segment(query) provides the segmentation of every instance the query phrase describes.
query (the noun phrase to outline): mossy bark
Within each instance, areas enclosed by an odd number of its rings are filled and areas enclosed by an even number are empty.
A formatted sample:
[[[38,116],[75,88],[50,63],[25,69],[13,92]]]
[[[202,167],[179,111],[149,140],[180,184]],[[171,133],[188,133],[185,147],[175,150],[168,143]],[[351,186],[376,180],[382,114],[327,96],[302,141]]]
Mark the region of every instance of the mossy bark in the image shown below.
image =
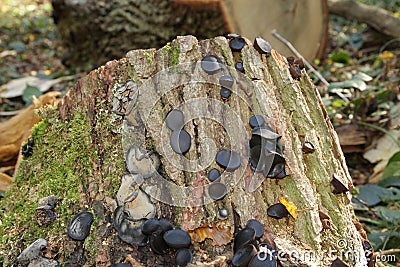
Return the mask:
[[[119,239],[113,225],[113,212],[116,208],[115,194],[119,187],[121,175],[125,172],[125,152],[132,145],[156,152],[162,160],[158,175],[149,179],[142,187],[150,196],[157,209],[157,218],[165,218],[192,235],[194,259],[197,265],[215,261],[211,266],[226,266],[232,256],[233,235],[250,219],[258,219],[266,229],[265,237],[273,240],[280,255],[286,255],[287,261],[281,260],[281,266],[328,266],[338,256],[353,266],[367,266],[361,241],[367,238],[353,212],[349,193],[337,195],[331,193],[330,182],[335,172],[345,184],[351,181],[338,140],[316,89],[304,70],[299,81],[291,78],[286,59],[273,49],[270,56],[260,55],[248,40],[241,52],[231,52],[227,38],[221,37],[199,41],[193,36],[179,37],[163,48],[131,51],[122,60],[109,62],[82,79],[70,91],[56,109],[42,111],[43,121],[34,128],[33,135],[35,145],[33,155],[22,161],[13,186],[2,202],[5,209],[0,229],[2,258],[5,266],[11,266],[22,249],[38,238],[47,238],[50,248],[57,248],[56,258],[67,266],[104,266],[125,260],[136,266],[172,266],[173,253],[162,256],[155,255],[148,248],[128,245]],[[248,121],[253,114],[263,115],[270,127],[282,136],[280,141],[283,146],[288,176],[280,180],[264,179],[261,174],[253,174],[248,163],[248,143],[252,133]],[[228,186],[228,193],[223,200],[209,201],[207,190],[207,171],[214,167],[221,170],[214,160],[215,152],[221,149],[232,149],[242,154],[242,165],[234,172],[224,172],[221,179]],[[163,123],[169,110],[180,107],[188,120],[184,128],[192,137],[190,151],[183,156],[169,151],[169,131]],[[89,237],[83,242],[72,241],[65,233],[72,216],[82,210],[94,212],[95,218]],[[56,211],[59,217],[49,227],[38,227],[33,211],[38,199],[54,193],[57,200]],[[280,221],[267,216],[267,207],[279,202],[283,197],[297,210],[297,218],[290,216]],[[117,88],[131,79],[137,86],[130,89],[138,95],[117,107],[128,113],[121,115],[114,114]],[[226,67],[217,74],[207,75],[198,63],[205,55],[216,55]],[[221,100],[218,78],[229,73],[236,81],[229,99]],[[332,229],[323,230],[318,210],[325,211],[331,218]],[[305,140],[312,142],[316,148],[313,154],[303,154],[302,145]],[[231,212],[226,220],[220,220],[217,215],[218,209],[225,207]],[[243,62],[245,73],[237,72],[232,66],[239,61]],[[341,253],[348,251],[359,257],[351,259],[346,258]],[[261,186],[250,187],[257,180]],[[193,186],[193,191],[181,189]]]

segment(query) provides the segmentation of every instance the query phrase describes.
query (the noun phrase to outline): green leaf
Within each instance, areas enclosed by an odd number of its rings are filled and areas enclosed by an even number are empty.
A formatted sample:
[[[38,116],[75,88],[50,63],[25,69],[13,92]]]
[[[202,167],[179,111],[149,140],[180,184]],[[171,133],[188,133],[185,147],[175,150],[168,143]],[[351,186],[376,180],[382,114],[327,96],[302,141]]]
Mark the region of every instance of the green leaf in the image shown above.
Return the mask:
[[[382,175],[382,179],[386,179],[388,177],[393,176],[400,177],[400,161],[393,161],[395,162],[388,163],[388,164],[384,170]]]
[[[384,249],[398,248],[398,244],[400,244],[400,234],[395,232],[374,232],[376,233],[372,233],[368,234],[368,238],[375,250],[376,251],[383,248],[385,242],[388,238],[388,241]]]
[[[348,105],[347,104],[345,101],[338,100],[335,100],[332,102],[332,106],[336,108],[340,108]]]
[[[356,73],[353,77],[353,79],[358,79],[362,80],[366,82],[373,80],[374,79],[370,76],[362,72],[360,72]]]
[[[386,178],[385,179],[381,179],[379,183],[379,186],[384,187],[399,187],[400,189],[400,177],[392,176]]]
[[[32,103],[32,96],[38,97],[42,95],[42,93],[37,87],[33,86],[27,85],[23,93],[22,98],[25,103],[29,105],[30,104]]]
[[[338,88],[356,88],[360,90],[360,91],[364,91],[365,90],[367,86],[365,82],[363,80],[359,79],[353,79],[349,80],[341,82],[337,82],[331,83],[328,87],[328,91],[329,89]]]
[[[399,225],[400,223],[400,210],[392,210],[386,207],[380,206],[376,208],[377,213],[380,218],[394,225]]]
[[[22,42],[18,41],[14,41],[16,42],[11,42],[9,45],[11,48],[17,52],[24,52],[25,50],[25,46]]]
[[[362,185],[357,188],[359,188],[359,192],[358,197],[359,199],[366,203],[367,206],[371,207],[376,205],[380,203],[382,201],[378,193],[385,189],[376,185],[368,184],[365,185]]]
[[[388,164],[388,165],[393,162],[400,162],[400,151],[398,152],[397,152],[389,159]]]
[[[347,65],[350,64],[350,57],[346,52],[342,51],[331,55],[329,59],[333,62],[342,63]]]
[[[349,40],[349,44],[354,48],[358,50],[359,49],[361,48],[364,42],[364,40],[363,35],[357,32],[353,34],[352,34]]]

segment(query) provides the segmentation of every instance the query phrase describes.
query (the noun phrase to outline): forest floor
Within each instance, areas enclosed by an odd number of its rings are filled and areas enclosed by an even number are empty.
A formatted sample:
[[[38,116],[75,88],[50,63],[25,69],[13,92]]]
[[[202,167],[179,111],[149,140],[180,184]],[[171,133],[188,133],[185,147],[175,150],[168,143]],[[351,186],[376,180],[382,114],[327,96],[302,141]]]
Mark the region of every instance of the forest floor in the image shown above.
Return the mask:
[[[324,86],[310,73],[320,92],[329,115],[341,139],[341,143],[356,189],[353,193],[355,210],[376,250],[399,249],[400,239],[400,130],[400,96],[399,92],[400,82],[400,40],[392,40],[384,43],[371,39],[371,30],[366,25],[331,15],[329,30],[330,38],[325,59],[313,61],[313,65],[330,83],[329,87]],[[32,76],[49,80],[77,74],[81,77],[90,70],[83,71],[66,67],[61,63],[65,52],[51,16],[52,10],[50,2],[46,0],[3,0],[0,9],[0,85],[5,84],[14,79]],[[0,122],[7,120],[13,115],[30,104],[32,95],[39,96],[43,93],[34,86],[28,86],[20,95],[12,98],[0,98]],[[369,4],[380,5],[399,16],[400,8],[400,1],[385,1],[363,0]],[[65,94],[76,81],[76,75],[74,79],[55,84],[51,89]],[[381,162],[381,168],[376,168],[377,162]]]

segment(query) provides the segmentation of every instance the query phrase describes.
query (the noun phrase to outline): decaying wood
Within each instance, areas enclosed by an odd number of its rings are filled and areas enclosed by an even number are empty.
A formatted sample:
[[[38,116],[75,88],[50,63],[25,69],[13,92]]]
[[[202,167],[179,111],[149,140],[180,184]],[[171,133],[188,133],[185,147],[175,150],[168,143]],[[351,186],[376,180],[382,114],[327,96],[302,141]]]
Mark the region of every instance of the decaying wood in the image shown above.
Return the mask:
[[[281,266],[329,266],[338,254],[350,250],[360,256],[352,260],[339,256],[353,266],[367,266],[361,241],[367,237],[355,217],[351,204],[349,192],[336,195],[331,192],[330,182],[334,173],[346,184],[351,184],[351,179],[335,132],[316,89],[303,69],[300,79],[295,81],[290,75],[287,59],[273,49],[270,56],[257,52],[249,40],[240,52],[232,52],[225,36],[201,41],[192,36],[181,36],[159,50],[154,49],[130,51],[124,59],[110,62],[93,71],[79,82],[62,100],[50,119],[46,119],[46,135],[41,135],[40,146],[34,148],[49,154],[36,154],[21,163],[16,180],[19,189],[13,187],[3,201],[8,220],[0,226],[0,232],[8,241],[0,245],[0,251],[8,251],[4,256],[6,264],[13,264],[20,251],[39,238],[46,238],[49,242],[48,252],[57,247],[55,259],[65,263],[80,266],[101,266],[124,261],[147,266],[172,266],[173,252],[162,256],[154,254],[149,248],[130,245],[119,239],[113,225],[113,214],[116,207],[115,194],[121,183],[119,178],[125,172],[124,154],[132,145],[155,152],[161,160],[159,172],[150,177],[140,188],[150,195],[156,210],[156,217],[166,219],[192,235],[194,259],[194,266],[208,266],[214,261],[214,266],[226,266],[232,256],[233,236],[251,219],[258,219],[266,229],[263,239],[273,240],[278,250],[288,261],[281,260]],[[288,176],[280,180],[266,179],[260,174],[253,175],[248,163],[248,143],[251,136],[248,117],[261,113],[269,126],[281,136]],[[62,174],[60,188],[44,192],[56,196],[58,217],[49,227],[32,230],[37,225],[34,217],[22,223],[14,211],[23,205],[17,194],[25,191],[23,203],[34,203],[41,197],[34,178],[52,164],[35,165],[35,157],[50,163],[65,157],[66,175]],[[214,160],[216,151],[226,148],[241,153],[242,165],[234,172],[223,172],[222,181],[228,186],[228,193],[223,200],[209,202],[207,191],[201,186],[208,186],[207,171],[213,167],[219,168]],[[169,131],[163,123],[167,114],[172,108],[181,108],[187,120],[184,128],[192,137],[191,148],[184,157],[172,152],[169,143]],[[96,218],[89,236],[84,242],[73,241],[65,234],[72,215],[82,210],[91,210]],[[278,202],[283,198],[296,210],[297,216],[277,220],[267,216],[267,207]],[[218,73],[209,75],[202,71],[199,61],[206,55],[216,55],[226,67]],[[236,80],[229,100],[221,100],[218,79],[223,74],[229,74]],[[76,176],[80,179],[72,190],[79,190],[77,199],[65,199],[65,184]],[[58,136],[61,142],[77,132],[80,139],[59,149],[46,136]],[[305,140],[315,145],[315,153],[306,154],[301,151]],[[320,217],[320,210],[331,219],[331,229],[324,229]],[[224,221],[218,218],[217,211],[224,206],[231,214]],[[72,123],[83,116],[85,128],[79,132]],[[236,61],[244,62],[244,75],[233,68]],[[70,148],[85,145],[85,150],[68,154]],[[47,173],[40,180],[52,177],[49,181],[53,187],[57,178]],[[260,186],[249,189],[254,180],[261,181]],[[87,163],[91,168],[84,172],[80,167]],[[120,87],[128,82],[133,86]],[[195,233],[204,237],[196,239]],[[333,249],[339,252],[330,254]]]
[[[292,55],[290,51],[278,41],[273,39],[270,33],[275,29],[296,46],[306,59],[310,60],[323,57],[328,37],[328,13],[326,0],[284,0],[280,1],[270,0],[258,0],[251,3],[239,0],[159,0],[143,1],[135,0],[113,1],[78,1],[52,0],[54,20],[64,45],[68,49],[68,53],[64,59],[64,64],[99,66],[109,60],[123,57],[126,52],[132,49],[159,48],[178,35],[192,34],[200,39],[209,38],[230,32],[239,33],[252,39],[258,36],[262,36],[270,41],[274,47],[286,56]]]
[[[394,38],[398,38],[400,35],[400,19],[395,17],[392,13],[386,10],[374,6],[370,6],[359,2],[354,0],[328,0],[329,7],[329,11],[333,14],[341,16],[350,19],[355,19],[362,23],[366,23],[367,24],[379,32],[383,33]]]

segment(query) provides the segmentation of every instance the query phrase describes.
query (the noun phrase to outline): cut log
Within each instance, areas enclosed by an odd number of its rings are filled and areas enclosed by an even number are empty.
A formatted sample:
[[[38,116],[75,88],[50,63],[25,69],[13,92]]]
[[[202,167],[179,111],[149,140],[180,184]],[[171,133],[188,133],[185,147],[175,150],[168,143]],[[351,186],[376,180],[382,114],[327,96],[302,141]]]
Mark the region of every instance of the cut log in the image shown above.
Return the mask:
[[[323,57],[328,37],[328,13],[326,0],[286,0],[282,1],[268,0],[257,0],[249,4],[245,1],[221,0],[162,0],[140,1],[136,0],[116,1],[98,1],[94,0],[84,1],[51,0],[54,10],[54,20],[64,44],[68,51],[63,63],[81,66],[99,66],[112,59],[121,58],[128,50],[142,48],[159,48],[178,35],[192,34],[201,39],[209,38],[231,32],[240,33],[252,39],[259,35],[269,40],[276,49],[286,56],[293,54],[282,44],[271,36],[271,31],[275,29],[293,44],[307,60],[311,61],[317,57]]]
[[[124,59],[107,63],[79,81],[62,100],[57,109],[46,109],[39,112],[44,119],[31,131],[35,143],[32,155],[21,162],[14,184],[1,202],[4,212],[0,229],[2,238],[0,260],[8,267],[27,257],[20,252],[37,239],[36,252],[38,243],[47,248],[32,261],[58,261],[68,266],[107,266],[125,261],[133,266],[173,266],[176,248],[189,246],[194,258],[192,266],[227,266],[242,241],[236,236],[248,223],[257,229],[249,238],[261,251],[268,244],[277,252],[281,266],[330,266],[337,256],[349,250],[359,257],[338,257],[354,266],[367,266],[363,245],[366,236],[353,211],[348,190],[352,184],[338,140],[317,90],[303,69],[293,80],[290,69],[295,66],[274,50],[260,54],[247,39],[242,51],[231,51],[228,38],[220,37],[198,41],[194,36],[182,36],[160,49],[130,51]],[[221,172],[220,180],[211,183],[207,177],[213,167]],[[143,232],[150,233],[152,223],[156,224],[149,245],[140,227],[146,222]],[[54,194],[53,206],[44,209],[42,205],[51,201],[42,198]],[[180,231],[161,233],[170,227],[165,219]],[[240,234],[245,240],[253,228]],[[243,68],[235,69],[236,62],[242,62]],[[258,223],[250,219],[258,220],[265,230],[261,231]],[[187,134],[175,134],[182,128]],[[254,252],[252,245],[247,245],[248,251]],[[262,237],[253,242],[254,235]]]

